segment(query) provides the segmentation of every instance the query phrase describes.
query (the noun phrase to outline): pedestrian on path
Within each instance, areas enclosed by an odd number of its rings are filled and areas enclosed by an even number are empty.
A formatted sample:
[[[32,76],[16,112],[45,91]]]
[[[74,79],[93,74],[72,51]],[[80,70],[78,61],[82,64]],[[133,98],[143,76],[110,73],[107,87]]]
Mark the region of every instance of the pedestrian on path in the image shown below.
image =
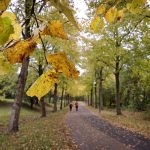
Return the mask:
[[[71,101],[69,105],[70,111],[72,111],[72,109],[73,105]]]
[[[78,102],[76,100],[75,105],[76,111],[78,111]]]

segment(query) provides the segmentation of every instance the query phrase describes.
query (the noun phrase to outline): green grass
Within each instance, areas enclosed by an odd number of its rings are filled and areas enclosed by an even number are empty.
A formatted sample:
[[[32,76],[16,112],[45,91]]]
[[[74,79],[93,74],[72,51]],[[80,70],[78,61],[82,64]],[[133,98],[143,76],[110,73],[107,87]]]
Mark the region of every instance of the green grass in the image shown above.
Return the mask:
[[[0,114],[1,112],[0,121],[1,119],[0,126],[0,150],[43,150],[58,149],[67,150],[65,149],[70,149],[74,150],[75,148],[72,142],[68,136],[67,130],[65,124],[65,114],[66,114],[68,110],[66,109],[59,111],[55,113],[48,112],[47,117],[43,118],[40,117],[40,112],[36,110],[31,111],[29,108],[25,107],[22,108],[21,113],[20,120],[19,125],[20,123],[20,129],[18,133],[12,134],[7,133],[7,129],[8,121],[9,121],[11,105],[0,105]]]

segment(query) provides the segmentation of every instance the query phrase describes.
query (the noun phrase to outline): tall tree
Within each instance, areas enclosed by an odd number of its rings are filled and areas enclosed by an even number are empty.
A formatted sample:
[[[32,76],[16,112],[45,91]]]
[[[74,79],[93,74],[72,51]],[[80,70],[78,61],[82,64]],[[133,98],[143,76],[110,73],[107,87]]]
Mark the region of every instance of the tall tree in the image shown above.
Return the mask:
[[[17,87],[15,100],[12,108],[11,116],[10,120],[9,129],[10,132],[15,132],[19,130],[18,125],[20,113],[21,106],[23,94],[24,93],[24,89],[27,77],[29,61],[29,57],[25,57],[27,58],[24,58],[22,65],[20,74],[18,80],[18,85]],[[25,0],[25,15],[26,19],[25,24],[25,28],[24,39],[27,39],[31,37],[30,32],[30,23],[31,17],[33,13],[34,10],[35,0],[31,1],[29,0]]]

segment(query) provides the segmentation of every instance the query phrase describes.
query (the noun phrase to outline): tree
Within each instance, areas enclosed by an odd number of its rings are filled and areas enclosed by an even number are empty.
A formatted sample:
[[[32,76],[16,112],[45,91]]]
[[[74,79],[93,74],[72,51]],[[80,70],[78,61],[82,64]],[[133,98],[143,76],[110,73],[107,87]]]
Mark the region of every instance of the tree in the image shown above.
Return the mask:
[[[27,77],[27,73],[29,62],[29,57],[27,57],[23,59],[22,67],[21,70],[18,80],[18,88],[17,86],[15,101],[12,108],[11,117],[9,126],[9,130],[10,132],[14,132],[18,131],[18,124],[20,112],[22,99],[25,85]],[[25,15],[27,19],[26,18],[25,26],[25,30],[24,39],[30,38],[31,37],[30,32],[30,27],[29,23],[30,25],[31,16],[34,10],[35,1],[26,0],[25,3]]]
[[[18,41],[14,43],[6,48],[5,49],[6,56],[9,62],[13,64],[16,63],[22,63],[22,66],[18,82],[18,88],[16,96],[16,100],[14,103],[11,117],[9,130],[13,132],[17,131],[18,129],[18,125],[19,115],[22,98],[27,76],[27,72],[29,61],[29,55],[34,51],[35,47],[37,44],[37,40],[40,39],[45,53],[45,47],[41,35],[45,35],[56,36],[60,38],[67,39],[67,36],[63,29],[63,25],[60,21],[56,20],[51,21],[50,23],[45,25],[43,31],[39,30],[37,35],[36,32],[32,38],[31,37],[30,33],[31,25],[30,23],[32,16],[34,20],[32,26],[34,30],[35,26],[35,23],[39,29],[40,28],[38,20],[36,16],[37,11],[39,14],[46,3],[44,2],[40,7],[39,4],[35,0],[31,1],[26,0],[24,5],[25,9],[25,19],[23,25],[24,26],[25,24],[25,32],[22,32],[25,40]],[[2,31],[1,38],[1,42],[0,44],[4,44],[8,41],[10,37],[16,41],[15,36],[9,36],[15,32],[19,31],[14,28],[11,21],[15,21],[13,20],[15,19],[6,17],[9,13],[2,12],[6,10],[6,9],[9,3],[9,0],[7,4],[3,1],[0,2],[1,3],[2,3],[0,10],[2,15],[1,16],[4,27],[2,26],[1,26],[3,29],[8,30],[7,27],[9,27],[10,31],[7,35]],[[69,7],[69,5],[65,6],[64,7],[64,2],[60,1],[56,3],[55,1],[50,1],[50,4],[55,7],[58,11],[62,10],[63,12],[72,23],[73,24],[78,28],[78,24],[74,18],[72,11]],[[9,21],[9,26],[5,26],[5,21]],[[12,55],[16,55],[16,56],[12,58]],[[24,16],[19,18],[21,18],[22,21]],[[69,2],[65,3],[65,5]],[[9,45],[12,41],[10,41]],[[46,56],[45,54],[45,58],[46,60]],[[5,3],[4,5],[2,4]]]

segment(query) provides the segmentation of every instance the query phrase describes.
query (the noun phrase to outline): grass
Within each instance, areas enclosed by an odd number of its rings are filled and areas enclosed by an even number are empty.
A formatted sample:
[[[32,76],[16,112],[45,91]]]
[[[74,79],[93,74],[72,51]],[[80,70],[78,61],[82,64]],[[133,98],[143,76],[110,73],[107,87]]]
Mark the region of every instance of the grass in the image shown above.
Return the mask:
[[[2,106],[0,105],[1,114],[0,119],[1,120],[0,125],[0,150],[51,150],[49,149],[55,150],[60,149],[64,150],[69,149],[76,149],[68,135],[67,130],[65,124],[65,114],[66,114],[68,110],[66,109],[53,113],[48,112],[47,117],[43,118],[40,117],[40,112],[36,110],[30,111],[28,108],[24,107],[23,108],[21,112],[20,123],[20,131],[14,134],[10,134],[6,132],[7,130],[7,125],[9,120],[10,108],[12,106],[8,105]]]
[[[114,109],[108,109],[101,111],[101,113],[98,112],[98,110],[92,107],[88,106],[88,108],[98,115],[100,117],[106,120],[112,124],[116,126],[124,128],[133,132],[135,132],[143,135],[148,138],[150,138],[150,120],[148,116],[149,113],[147,112],[136,112],[122,111],[122,115],[116,115],[116,113]]]

